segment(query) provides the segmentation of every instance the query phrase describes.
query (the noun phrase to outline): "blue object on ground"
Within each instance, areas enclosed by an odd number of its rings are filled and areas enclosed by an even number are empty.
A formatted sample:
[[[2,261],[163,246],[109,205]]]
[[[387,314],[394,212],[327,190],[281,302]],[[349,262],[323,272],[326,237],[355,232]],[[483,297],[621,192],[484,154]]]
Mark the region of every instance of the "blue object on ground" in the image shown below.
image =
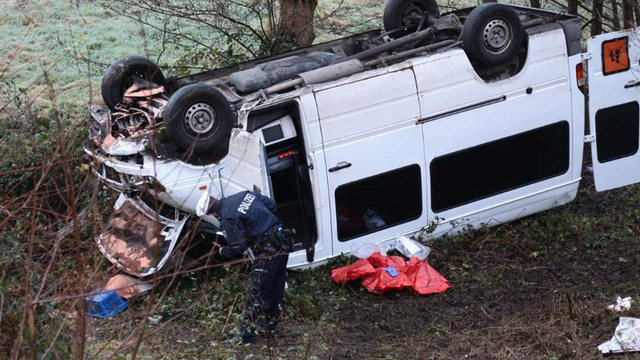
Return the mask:
[[[397,277],[399,274],[395,268],[391,267],[382,268],[388,273],[393,277]]]
[[[87,313],[94,317],[105,318],[114,316],[126,309],[128,305],[125,299],[119,296],[116,291],[110,291],[105,293],[101,293],[86,298],[85,300],[87,307]],[[102,288],[95,291],[98,292],[103,292]]]

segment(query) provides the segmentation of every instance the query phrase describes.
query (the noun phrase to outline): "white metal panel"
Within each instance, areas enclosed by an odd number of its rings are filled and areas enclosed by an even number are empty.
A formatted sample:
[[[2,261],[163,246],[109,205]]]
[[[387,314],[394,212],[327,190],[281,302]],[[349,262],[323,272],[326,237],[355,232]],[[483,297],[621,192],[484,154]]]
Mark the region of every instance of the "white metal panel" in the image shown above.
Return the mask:
[[[174,207],[179,208],[187,212],[195,213],[197,202],[204,191],[208,191],[214,196],[219,195],[219,186],[217,166],[199,166],[193,165],[180,161],[163,161],[157,159],[153,156],[147,154],[144,158],[144,166],[138,168],[142,171],[147,172],[147,176],[153,176],[166,190],[157,194],[160,200]],[[199,190],[202,186],[206,186],[206,190]],[[123,171],[122,172],[131,174],[131,172]]]
[[[232,132],[229,145],[229,152],[224,162],[219,167],[221,187],[223,196],[227,197],[238,192],[248,190],[253,190],[254,186],[258,188],[266,196],[270,196],[270,189],[268,177],[265,164],[266,162],[266,156],[259,136],[247,132],[236,128]]]
[[[549,83],[566,82],[568,74],[565,38],[562,29],[530,35],[528,57],[524,68],[516,75],[507,79],[487,83],[477,75],[463,50],[458,49],[447,52],[448,56],[426,57],[413,61],[421,108],[423,118],[432,116],[494,98],[519,89],[523,91],[529,87],[535,92],[542,86]]]
[[[494,226],[503,224],[507,222],[523,218],[530,215],[569,203],[575,199],[579,185],[579,180],[574,180],[537,192],[529,193],[520,197],[512,197],[501,203],[495,203],[491,206],[469,214],[453,218],[440,219],[440,225],[436,227],[435,231],[427,236],[430,238],[436,238],[446,234],[451,235],[468,229],[468,227],[477,228],[484,226]],[[435,219],[430,219],[430,221],[435,221]]]
[[[356,136],[361,136],[370,131],[409,120],[415,121],[419,118],[420,112],[416,94],[415,78],[411,69],[385,74],[362,81],[355,82],[317,92],[316,93],[316,100],[321,121],[322,135],[325,145],[340,139]]]
[[[378,242],[392,238],[412,230],[425,226],[427,217],[426,204],[426,180],[424,174],[424,154],[423,139],[419,127],[412,123],[407,123],[402,127],[369,137],[366,141],[358,141],[327,149],[325,155],[327,162],[327,167],[332,167],[342,161],[352,163],[351,167],[337,171],[328,173],[331,213],[331,226],[333,234],[333,249],[334,255],[349,251],[354,244]],[[347,241],[343,242],[338,241],[336,201],[335,196],[337,188],[345,184],[414,164],[418,164],[421,168],[422,204],[422,215],[417,219]],[[375,198],[375,193],[370,195]]]
[[[576,54],[569,58],[568,62],[571,97],[571,114],[572,121],[570,121],[572,126],[572,149],[572,164],[576,164],[572,168],[572,179],[577,180],[581,179],[584,148],[584,144],[580,139],[585,133],[585,95],[579,90],[576,72],[577,66],[582,63],[582,54]]]
[[[468,148],[524,132],[561,121],[568,121],[571,135],[573,132],[571,94],[568,80],[565,78],[537,88],[530,96],[519,90],[506,94],[506,100],[498,103],[428,122],[423,125],[426,153],[427,171],[430,177],[429,165],[434,158]],[[436,216],[449,220],[473,217],[482,219],[489,218],[496,214],[503,213],[515,206],[523,208],[527,201],[513,202],[518,198],[525,198],[536,193],[545,193],[549,196],[557,195],[546,191],[551,188],[569,183],[573,180],[572,170],[574,157],[571,157],[569,170],[563,175],[499,194],[434,214],[429,201],[430,221],[434,220]],[[566,59],[564,69],[567,69]],[[426,186],[430,190],[430,183]],[[575,141],[572,137],[571,142]]]
[[[334,255],[349,251],[354,244],[377,242],[394,237],[425,225],[426,221],[426,202],[424,170],[422,171],[422,204],[423,210],[421,216],[417,219],[344,242],[338,241],[336,200],[335,193],[337,188],[345,184],[411,165],[417,164],[424,169],[424,150],[422,134],[416,121],[420,114],[413,71],[405,66],[403,70],[392,72],[379,72],[379,76],[369,77],[362,81],[346,82],[339,86],[331,86],[315,93],[319,112],[327,169],[334,167],[341,162],[351,163],[351,167],[327,173],[330,202],[332,238]]]
[[[488,83],[479,77],[471,65],[464,51],[458,49],[438,57],[427,57],[413,61],[418,87],[422,119],[429,120],[423,124],[428,180],[430,175],[429,165],[434,158],[524,132],[561,121],[568,121],[570,125],[571,143],[575,145],[575,134],[583,129],[582,125],[576,127],[573,121],[573,100],[564,32],[560,29],[529,36],[528,56],[524,68],[513,77]],[[429,196],[429,220],[434,221],[437,217],[457,222],[464,220],[476,226],[493,218],[499,218],[504,221],[512,220],[519,214],[526,214],[544,209],[535,204],[544,204],[559,194],[551,189],[571,185],[571,192],[576,187],[579,170],[574,169],[577,156],[573,153],[579,145],[570,147],[570,169],[563,175],[489,197],[437,213],[432,212]],[[476,108],[470,106],[484,104]],[[426,187],[430,191],[430,181]]]
[[[309,153],[316,151],[322,151],[322,135],[320,127],[320,123],[316,104],[315,95],[311,93],[300,96],[301,115],[303,118],[302,130]]]
[[[635,183],[640,181],[640,151],[634,155],[603,163],[598,161],[598,135],[595,131],[595,117],[598,110],[621,104],[640,100],[640,86],[625,87],[625,85],[637,83],[640,79],[640,29],[626,31],[609,33],[590,38],[587,42],[587,49],[591,54],[591,58],[588,62],[589,110],[591,134],[595,134],[595,140],[591,144],[595,186],[598,191],[602,191]],[[629,40],[628,54],[630,66],[629,70],[604,76],[602,47],[604,41],[627,36]]]

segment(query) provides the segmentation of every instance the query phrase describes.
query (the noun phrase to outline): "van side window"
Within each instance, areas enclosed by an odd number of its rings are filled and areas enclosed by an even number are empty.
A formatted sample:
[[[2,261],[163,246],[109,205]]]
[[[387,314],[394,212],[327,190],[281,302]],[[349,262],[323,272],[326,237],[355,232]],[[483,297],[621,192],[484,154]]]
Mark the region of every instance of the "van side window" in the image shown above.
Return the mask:
[[[419,165],[415,164],[346,184],[338,187],[335,194],[338,229],[338,240],[346,241],[418,218],[422,215],[422,198],[421,169]]]
[[[635,101],[626,103],[598,110],[595,115],[595,119],[597,139],[597,152],[598,162],[603,163],[634,155],[638,152],[640,131],[639,125],[639,104]]]
[[[434,212],[439,212],[557,176],[568,172],[570,148],[569,124],[566,120],[553,124],[435,158],[430,164],[431,180],[431,206]]]

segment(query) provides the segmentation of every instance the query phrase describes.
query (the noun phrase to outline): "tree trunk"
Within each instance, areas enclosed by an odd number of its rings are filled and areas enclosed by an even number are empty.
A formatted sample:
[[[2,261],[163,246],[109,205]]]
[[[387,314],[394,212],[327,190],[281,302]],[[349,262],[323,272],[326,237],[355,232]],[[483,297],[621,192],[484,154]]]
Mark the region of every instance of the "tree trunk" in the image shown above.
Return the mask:
[[[301,47],[308,46],[312,44],[315,38],[313,26],[314,14],[319,0],[279,0],[280,6],[280,21],[279,30],[291,41]]]
[[[620,22],[618,6],[618,0],[612,0],[612,5],[613,19],[612,23],[615,29],[615,30],[619,30],[621,28],[620,26]]]
[[[640,8],[637,0],[631,0],[632,6],[635,14],[636,20],[636,26],[640,26]],[[633,25],[630,27],[634,27]]]
[[[634,27],[633,14],[633,8],[632,4],[630,0],[623,0],[623,10],[624,28],[627,29],[632,28]]]
[[[568,0],[568,3],[567,10],[569,14],[577,15],[578,13],[578,0]]]
[[[540,0],[530,0],[530,6],[534,8],[541,8],[541,5]]]
[[[591,36],[598,35],[602,33],[602,22],[603,4],[602,0],[593,0],[592,14],[593,20],[591,24]]]

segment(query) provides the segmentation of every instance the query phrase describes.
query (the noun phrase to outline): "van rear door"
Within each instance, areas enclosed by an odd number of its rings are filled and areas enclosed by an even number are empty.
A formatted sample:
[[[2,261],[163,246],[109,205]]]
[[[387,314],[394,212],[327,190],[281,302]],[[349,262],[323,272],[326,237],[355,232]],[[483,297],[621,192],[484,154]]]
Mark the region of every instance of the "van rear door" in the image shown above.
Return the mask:
[[[640,95],[640,29],[630,30],[605,34],[590,38],[587,42],[587,49],[591,57],[588,61],[589,107],[589,120],[591,134],[595,135],[595,140],[591,142],[595,185],[598,192],[640,182],[640,154],[639,150],[640,130],[640,111],[639,107]]]

